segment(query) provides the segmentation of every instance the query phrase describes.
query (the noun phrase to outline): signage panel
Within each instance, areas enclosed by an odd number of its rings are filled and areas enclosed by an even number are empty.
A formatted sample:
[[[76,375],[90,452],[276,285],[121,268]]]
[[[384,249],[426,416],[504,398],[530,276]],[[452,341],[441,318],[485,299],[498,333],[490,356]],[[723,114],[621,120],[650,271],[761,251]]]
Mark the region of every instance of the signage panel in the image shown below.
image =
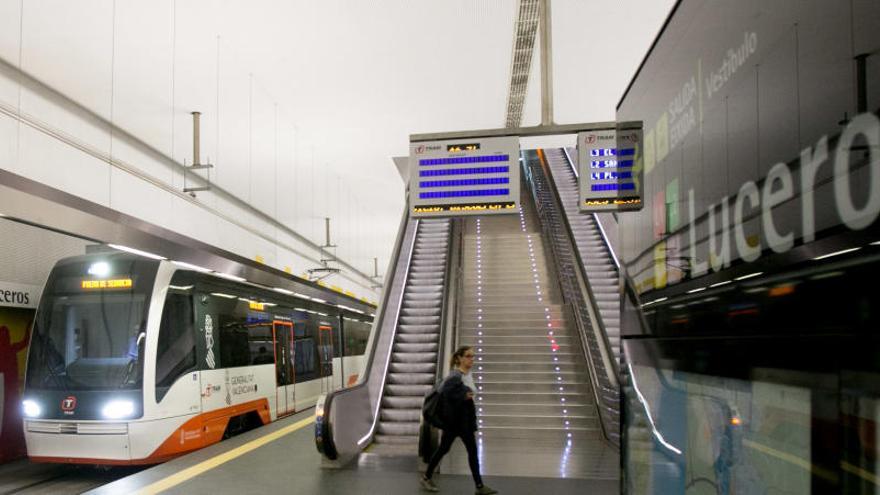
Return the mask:
[[[518,213],[520,188],[519,137],[474,138],[410,143],[410,212],[415,217],[430,217]]]
[[[22,284],[0,281],[0,307],[36,308],[42,291],[42,286],[38,286],[27,284]]]
[[[642,128],[631,129],[611,129],[583,132],[579,133],[577,138],[579,171],[579,207],[581,212],[622,211],[640,210],[642,206],[643,176],[642,157]]]

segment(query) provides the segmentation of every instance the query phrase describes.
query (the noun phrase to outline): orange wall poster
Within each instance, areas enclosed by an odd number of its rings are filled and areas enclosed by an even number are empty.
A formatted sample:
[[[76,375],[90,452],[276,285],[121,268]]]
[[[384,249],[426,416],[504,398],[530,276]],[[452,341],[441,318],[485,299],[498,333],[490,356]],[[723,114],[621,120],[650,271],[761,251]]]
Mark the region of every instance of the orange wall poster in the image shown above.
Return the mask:
[[[26,452],[22,427],[21,408],[21,393],[23,389],[25,368],[30,329],[34,314],[34,309],[0,307],[0,443],[3,447],[0,451],[0,463],[24,456]]]

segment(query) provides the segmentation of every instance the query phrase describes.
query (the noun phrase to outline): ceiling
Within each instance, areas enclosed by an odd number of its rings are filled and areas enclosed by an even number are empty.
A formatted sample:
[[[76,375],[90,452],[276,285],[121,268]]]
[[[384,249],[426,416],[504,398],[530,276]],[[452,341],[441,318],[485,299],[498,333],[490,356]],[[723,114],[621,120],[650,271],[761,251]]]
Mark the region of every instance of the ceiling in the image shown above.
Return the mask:
[[[44,81],[88,106],[91,95],[125,83],[135,89],[144,84],[136,103],[120,101],[109,108],[110,118],[122,122],[125,110],[141,120],[122,125],[147,142],[166,143],[167,122],[150,115],[169,102],[169,92],[149,89],[150,63],[170,65],[172,106],[176,121],[170,155],[181,161],[188,155],[188,111],[203,112],[203,153],[216,162],[219,184],[250,203],[253,190],[238,187],[247,174],[261,173],[257,165],[232,168],[230,164],[273,147],[257,126],[273,120],[277,147],[292,145],[289,159],[279,162],[290,169],[291,180],[301,185],[291,197],[275,196],[275,216],[317,243],[324,243],[324,216],[333,218],[338,254],[364,273],[372,273],[374,256],[379,258],[379,272],[386,266],[403,209],[404,187],[390,157],[408,154],[408,134],[502,127],[505,121],[517,0],[258,0],[246,2],[227,0],[166,0],[136,3],[95,0],[83,4],[23,2],[21,48],[0,55],[9,60],[21,59],[24,67],[35,74],[53,74]],[[555,122],[559,124],[613,120],[615,106],[673,5],[674,0],[553,0],[552,16]],[[540,61],[535,53],[521,125],[528,126],[540,123]],[[231,143],[243,151],[224,151],[237,134],[219,128],[230,125],[230,115],[249,116],[251,142]],[[97,87],[82,70],[92,56],[114,60],[110,75]],[[139,43],[142,57],[123,57],[127,44]],[[65,30],[74,33],[56,44],[38,43]],[[2,46],[16,48],[18,40],[2,40]],[[69,44],[76,44],[76,52],[62,53]],[[248,122],[236,122],[244,136]]]

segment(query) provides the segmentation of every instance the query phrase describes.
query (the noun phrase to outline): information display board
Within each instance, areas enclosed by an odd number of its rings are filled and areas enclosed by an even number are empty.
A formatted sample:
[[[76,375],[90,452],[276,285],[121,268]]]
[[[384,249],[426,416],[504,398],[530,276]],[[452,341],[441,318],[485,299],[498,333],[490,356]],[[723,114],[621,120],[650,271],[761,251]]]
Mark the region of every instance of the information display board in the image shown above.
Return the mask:
[[[476,138],[438,141],[414,142],[410,144],[409,168],[410,172],[410,206],[413,217],[429,217],[518,213],[520,188],[519,137]]]
[[[642,149],[642,128],[631,129],[613,129],[582,132],[577,136],[579,179],[579,207],[581,212],[622,211],[633,211],[642,209],[643,169],[641,165]]]

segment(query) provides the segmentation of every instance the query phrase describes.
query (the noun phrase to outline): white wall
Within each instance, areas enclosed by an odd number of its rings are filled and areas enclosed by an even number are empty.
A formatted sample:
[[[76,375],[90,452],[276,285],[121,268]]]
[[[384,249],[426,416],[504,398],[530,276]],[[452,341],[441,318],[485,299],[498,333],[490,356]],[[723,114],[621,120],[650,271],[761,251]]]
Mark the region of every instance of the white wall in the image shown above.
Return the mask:
[[[338,176],[339,164],[330,164],[312,145],[304,149],[301,129],[308,123],[296,122],[244,59],[225,39],[217,14],[202,3],[165,0],[138,2],[44,0],[39,2],[0,0],[0,59],[24,72],[0,70],[0,104],[14,109],[42,129],[64,134],[71,144],[0,113],[0,167],[7,170],[252,259],[259,257],[268,265],[300,275],[317,264],[293,253],[297,250],[319,259],[318,253],[240,203],[213,192],[201,192],[193,203],[139,177],[140,173],[180,191],[184,185],[183,173],[172,162],[192,161],[191,110],[202,111],[201,155],[216,164],[211,177],[213,184],[320,245],[324,240],[324,216],[333,218],[333,242],[339,245],[337,255],[364,273],[372,273],[373,257],[380,257],[380,272],[384,272],[391,246],[387,227],[382,235],[371,235],[371,225],[376,225],[365,197],[355,192],[359,187]],[[364,279],[344,274],[325,281],[373,301],[379,298]],[[204,203],[234,220],[227,221],[201,207]],[[236,225],[236,221],[271,238],[270,242]],[[136,175],[109,162],[134,167]]]

